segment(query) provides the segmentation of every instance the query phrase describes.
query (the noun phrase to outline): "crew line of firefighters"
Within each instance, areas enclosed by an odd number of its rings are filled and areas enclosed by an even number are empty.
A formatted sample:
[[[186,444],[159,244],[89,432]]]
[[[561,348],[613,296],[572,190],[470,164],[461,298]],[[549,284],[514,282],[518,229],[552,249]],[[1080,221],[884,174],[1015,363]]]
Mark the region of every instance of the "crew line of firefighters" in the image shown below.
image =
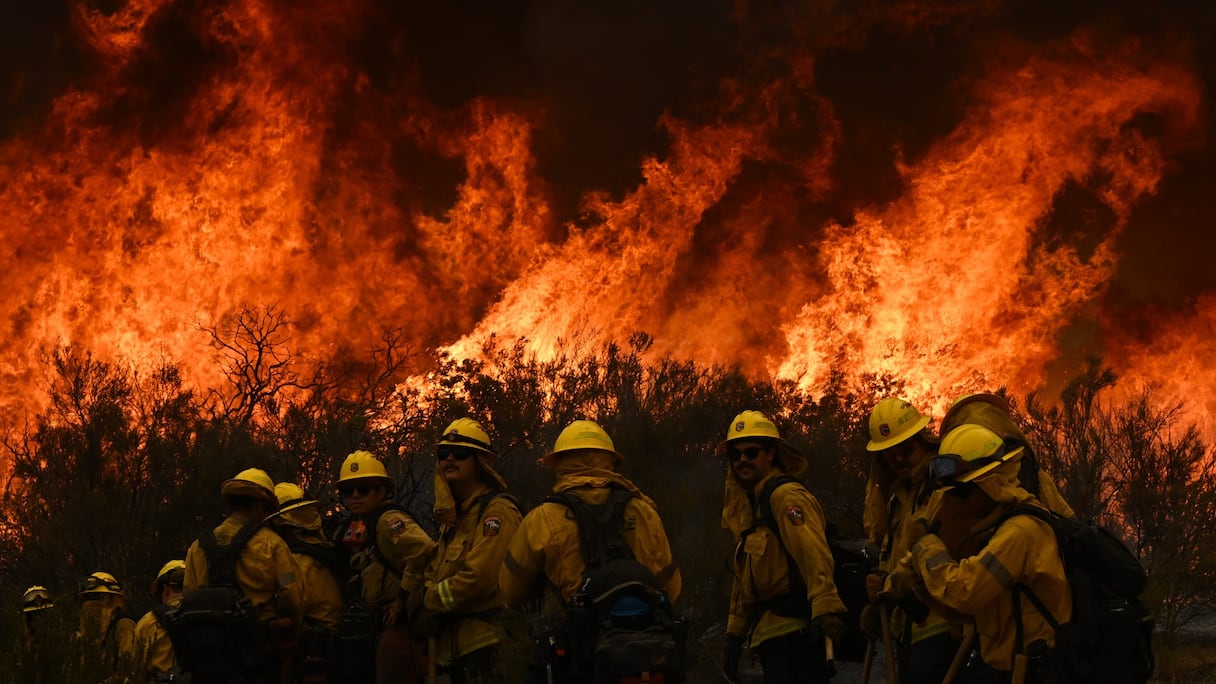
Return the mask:
[[[335,484],[351,519],[327,539],[316,502],[291,482],[275,484],[263,470],[247,469],[221,485],[229,513],[212,535],[221,548],[245,529],[256,528],[235,559],[235,578],[271,637],[267,650],[278,654],[260,677],[246,673],[240,681],[327,682],[342,677],[304,662],[323,655],[308,644],[339,629],[353,599],[377,618],[376,640],[354,681],[414,682],[444,671],[453,683],[504,681],[498,663],[505,636],[501,610],[539,607],[556,618],[578,589],[584,570],[578,526],[565,507],[547,500],[523,516],[494,467],[497,457],[488,433],[467,417],[452,423],[435,446],[434,516],[441,530],[435,542],[405,511],[393,505],[394,482],[373,454],[357,450],[345,459]],[[930,419],[903,399],[883,399],[871,411],[867,449],[876,454],[865,492],[865,532],[880,550],[878,571],[866,578],[870,601],[860,616],[866,637],[896,651],[887,675],[906,682],[972,681],[1011,681],[1028,643],[1054,643],[1054,628],[1032,607],[1024,604],[1016,631],[1010,586],[1029,586],[1062,623],[1070,618],[1070,593],[1053,534],[1045,523],[1023,517],[1003,522],[1000,512],[1028,502],[1071,517],[1072,512],[1043,472],[1037,497],[1018,478],[1025,442],[1002,398],[985,393],[958,399],[943,420],[941,440],[927,427]],[[801,481],[808,463],[762,412],[744,411],[732,420],[718,451],[728,464],[721,523],[738,541],[732,562],[734,577],[721,667],[728,680],[737,681],[745,647],[762,667],[765,682],[824,682],[832,678],[825,647],[845,636],[844,605],[836,590],[822,507]],[[659,579],[668,601],[678,602],[683,584],[654,502],[617,470],[623,458],[599,424],[580,420],[565,427],[542,462],[555,473],[555,489],[601,505],[615,488],[630,492],[621,534],[636,559]],[[135,623],[119,616],[126,597],[114,576],[97,571],[81,582],[81,637],[103,645],[114,658],[140,658],[151,681],[173,681],[179,665],[161,619],[152,611]],[[152,594],[168,609],[180,604],[183,595],[212,581],[202,538],[191,545],[184,559],[167,562],[152,583]],[[530,683],[575,681],[539,647],[523,681]],[[47,590],[38,585],[27,590],[22,606],[31,634],[36,614],[53,604]],[[794,587],[806,587],[800,615],[776,608]],[[339,558],[352,581],[341,582],[324,554]],[[772,530],[754,525],[763,503],[775,522]],[[962,644],[971,657],[950,671]],[[348,601],[344,584],[361,594]],[[785,480],[766,491],[764,486],[780,476]]]

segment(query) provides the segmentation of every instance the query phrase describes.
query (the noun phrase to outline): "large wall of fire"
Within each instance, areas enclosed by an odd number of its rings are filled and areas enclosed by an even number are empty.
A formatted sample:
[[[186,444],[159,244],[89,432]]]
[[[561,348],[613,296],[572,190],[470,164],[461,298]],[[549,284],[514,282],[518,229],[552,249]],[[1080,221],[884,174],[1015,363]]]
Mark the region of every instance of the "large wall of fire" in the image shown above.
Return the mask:
[[[910,397],[937,405],[959,392],[1007,385],[1016,392],[1060,384],[1091,355],[1101,355],[1131,383],[1159,382],[1205,417],[1213,415],[1216,302],[1207,201],[1215,167],[1207,108],[1216,60],[1204,39],[1216,22],[1202,3],[1042,2],[575,2],[540,0],[513,3],[284,0],[57,0],[4,10],[0,134],[0,371],[10,405],[36,391],[38,350],[61,342],[128,359],[182,358],[194,382],[213,382],[216,370],[199,329],[244,306],[281,306],[294,321],[293,344],[314,356],[374,346],[380,327],[400,327],[414,346],[475,355],[484,337],[525,338],[539,355],[649,332],[654,352],[793,378],[813,392],[835,366],[851,377],[884,372],[908,380]]]

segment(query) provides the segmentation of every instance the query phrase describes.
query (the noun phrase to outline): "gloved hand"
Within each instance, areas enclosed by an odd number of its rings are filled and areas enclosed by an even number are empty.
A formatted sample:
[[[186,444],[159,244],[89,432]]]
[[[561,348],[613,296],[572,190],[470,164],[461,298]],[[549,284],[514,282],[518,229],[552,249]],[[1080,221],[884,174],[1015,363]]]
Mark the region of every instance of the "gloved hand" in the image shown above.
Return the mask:
[[[877,642],[883,638],[880,611],[883,609],[875,603],[864,606],[860,614],[860,627],[864,635],[869,641]]]
[[[826,637],[831,639],[838,644],[842,641],[846,634],[847,629],[845,624],[839,615],[833,614],[828,614],[816,617],[811,621],[810,628],[810,635],[813,641],[818,641]]]
[[[875,603],[878,599],[878,594],[882,591],[885,583],[886,573],[881,572],[872,572],[865,577],[866,589],[870,603]]]
[[[918,518],[912,522],[911,541],[914,543],[929,534],[937,534],[941,527],[941,521],[936,519],[931,521],[925,518]]]
[[[743,646],[743,636],[727,634],[723,652],[723,674],[732,682],[738,681],[739,669],[742,656]]]

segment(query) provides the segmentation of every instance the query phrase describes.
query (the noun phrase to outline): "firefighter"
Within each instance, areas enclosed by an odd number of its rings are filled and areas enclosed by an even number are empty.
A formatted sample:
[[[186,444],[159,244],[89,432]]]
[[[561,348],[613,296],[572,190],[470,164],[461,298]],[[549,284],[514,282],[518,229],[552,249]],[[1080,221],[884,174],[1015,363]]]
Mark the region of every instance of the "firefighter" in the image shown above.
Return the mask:
[[[168,676],[180,673],[167,629],[168,612],[181,604],[186,565],[184,560],[171,560],[164,564],[153,581],[150,590],[150,595],[158,604],[156,608],[147,612],[135,625],[135,641],[138,647],[144,671],[148,674],[149,681],[171,681]]]
[[[724,654],[725,676],[736,681],[744,643],[760,658],[766,683],[827,682],[833,676],[826,662],[825,637],[838,642],[845,636],[845,608],[833,581],[834,561],[826,539],[824,515],[816,498],[796,479],[804,475],[807,465],[805,458],[781,437],[776,426],[760,411],[743,411],[731,423],[717,451],[729,460],[722,524],[737,541],[732,563],[734,575]],[[764,493],[769,493],[770,524],[764,524],[761,506]],[[784,474],[792,480],[767,489],[766,484]]]
[[[891,627],[898,643],[899,677],[902,683],[937,683],[943,680],[960,646],[962,627],[949,621],[917,600],[910,581],[899,581],[904,575],[892,573],[919,535],[915,521],[926,516],[925,510],[935,485],[929,474],[930,457],[937,455],[939,440],[928,427],[930,417],[922,414],[908,401],[898,398],[886,398],[875,404],[868,421],[870,439],[865,448],[875,454],[866,487],[864,521],[866,533],[879,549],[879,574],[868,581],[872,604],[863,611],[862,625],[871,641],[881,637],[881,622],[876,612],[895,606]],[[880,596],[885,603],[880,606],[877,602]]]
[[[953,402],[942,421],[941,434],[946,434],[962,424],[975,424],[983,426],[1019,446],[1025,447],[1020,459],[1019,482],[1024,489],[1032,494],[1048,509],[1065,517],[1075,517],[1075,513],[1059,492],[1055,483],[1048,473],[1042,469],[1025,435],[1013,419],[1011,407],[1006,399],[990,392],[962,396]]]
[[[394,483],[381,462],[367,451],[356,451],[347,456],[340,469],[337,488],[344,505],[352,517],[337,530],[335,544],[348,560],[355,584],[356,599],[371,615],[369,636],[376,643],[374,664],[375,682],[417,682],[424,675],[425,646],[413,638],[403,621],[395,617],[404,607],[397,602],[399,587],[410,593],[423,585],[425,569],[435,549],[435,543],[403,508],[393,503]],[[344,663],[343,668],[358,664]]]
[[[507,495],[507,484],[492,467],[498,457],[484,428],[474,419],[462,418],[449,424],[436,446],[434,519],[441,525],[437,550],[427,569],[425,588],[408,594],[408,620],[415,630],[426,636],[437,636],[435,652],[431,654],[438,666],[450,673],[452,683],[497,682],[497,651],[504,638],[500,620],[498,573],[522,516],[514,500]]]
[[[112,574],[105,572],[95,572],[80,580],[77,596],[81,601],[80,626],[76,636],[85,643],[100,647],[105,667],[112,672],[124,667],[126,662],[135,656],[135,622],[122,614],[126,604],[126,595],[122,586]]]
[[[36,622],[43,612],[55,606],[53,598],[45,586],[35,585],[26,589],[21,598],[21,606],[22,618],[26,637],[25,641],[27,649],[35,649],[37,645],[36,636]]]
[[[295,632],[301,620],[301,589],[298,566],[283,539],[264,526],[264,520],[278,505],[270,476],[261,469],[249,468],[223,483],[220,491],[229,512],[223,522],[210,532],[218,549],[223,549],[239,539],[245,540],[235,561],[235,580],[242,594],[251,604],[258,621],[264,626],[269,642],[262,644],[243,644],[253,651],[266,652],[263,678],[267,683],[281,679],[285,664],[293,655]],[[186,594],[212,582],[210,561],[201,540],[195,540],[188,549],[183,587]],[[232,654],[196,653],[185,655],[178,653],[178,657],[188,662],[215,662],[231,658]],[[196,671],[194,681],[200,680]]]
[[[607,433],[593,421],[576,420],[558,435],[552,451],[541,460],[556,476],[553,492],[571,494],[591,504],[604,504],[613,489],[624,489],[632,494],[625,508],[622,536],[636,560],[658,579],[668,601],[675,602],[681,593],[682,580],[654,502],[617,470],[622,458]],[[562,623],[565,619],[560,606],[568,603],[580,587],[585,565],[580,549],[580,531],[568,508],[560,503],[546,502],[533,509],[522,521],[510,544],[499,578],[503,600],[508,607],[520,608],[530,601],[543,600],[542,612],[545,622]],[[524,682],[566,681],[568,676],[542,647],[530,666]],[[547,668],[554,668],[553,678],[547,677]],[[552,586],[553,592],[542,591]]]
[[[1021,600],[1020,621],[1015,613],[1015,587],[1028,587],[1062,625],[1071,619],[1071,596],[1054,533],[1048,523],[1030,515],[1004,516],[1015,506],[1028,504],[1042,506],[1033,495],[1020,486],[1018,475],[1025,448],[1002,439],[998,434],[980,425],[964,424],[950,431],[942,441],[938,455],[931,460],[931,470],[947,497],[960,503],[949,509],[986,541],[972,553],[958,557],[950,552],[942,538],[934,533],[936,516],[924,524],[930,531],[917,541],[905,561],[918,577],[928,598],[949,610],[973,618],[983,660],[999,672],[998,680],[1009,681],[1013,676],[1015,660],[1025,653],[1045,653],[1054,643],[1054,631],[1030,600]],[[931,505],[930,515],[937,516]]]
[[[324,536],[317,500],[306,497],[303,489],[296,484],[284,482],[275,485],[274,490],[279,509],[266,519],[287,544],[299,570],[302,620],[298,651],[294,667],[294,679],[301,682],[323,682],[327,671],[327,652],[342,615],[344,604],[341,576],[345,577],[346,571],[341,565],[332,543]]]

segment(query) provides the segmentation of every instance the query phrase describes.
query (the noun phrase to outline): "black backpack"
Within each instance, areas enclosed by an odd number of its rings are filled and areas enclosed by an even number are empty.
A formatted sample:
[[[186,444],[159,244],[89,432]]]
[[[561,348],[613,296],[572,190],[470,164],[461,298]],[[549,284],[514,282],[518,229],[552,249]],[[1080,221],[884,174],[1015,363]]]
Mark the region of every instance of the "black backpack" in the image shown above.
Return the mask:
[[[1033,505],[1016,506],[1001,522],[1017,515],[1029,515],[1047,522],[1055,533],[1066,576],[1072,592],[1073,612],[1070,622],[1061,624],[1029,587],[1018,583],[1013,589],[1017,644],[1030,656],[1046,656],[1046,663],[1037,663],[1040,669],[1047,668],[1054,681],[1078,683],[1120,682],[1124,683],[1147,682],[1156,668],[1151,646],[1154,622],[1150,612],[1139,598],[1147,584],[1147,575],[1137,559],[1118,538],[1100,525],[1074,518],[1067,518]],[[1046,654],[1042,644],[1024,645],[1020,600],[1024,596],[1056,632],[1056,646]]]
[[[847,610],[845,618],[846,634],[842,642],[835,644],[835,659],[848,662],[860,662],[864,660],[867,640],[860,627],[860,614],[869,601],[865,577],[876,570],[878,562],[878,549],[868,539],[840,536],[834,525],[828,524],[825,534],[834,562],[833,577],[837,592]],[[771,497],[776,488],[787,483],[801,483],[798,479],[788,475],[778,475],[767,482],[757,497],[757,513],[752,527],[742,533],[743,538],[762,525],[772,531],[786,555],[790,587],[789,591],[769,599],[764,606],[779,616],[811,618],[811,606],[806,596],[807,588],[801,573],[781,538],[780,529],[772,513]]]
[[[581,553],[585,566],[579,589],[565,606],[569,625],[569,674],[572,681],[606,684],[627,681],[644,681],[671,684],[685,680],[683,620],[674,618],[672,608],[657,577],[637,560],[623,537],[626,507],[633,495],[626,489],[613,487],[605,503],[594,505],[573,494],[559,493],[547,497],[545,501],[563,505],[569,509],[578,527]]]
[[[236,564],[245,545],[262,526],[259,521],[244,526],[227,546],[219,546],[212,530],[206,530],[199,536],[199,544],[208,561],[208,582],[184,594],[180,604],[167,614],[168,630],[180,668],[191,675],[194,682],[233,682],[260,681],[267,652],[267,635],[250,600],[245,596],[237,581]]]

